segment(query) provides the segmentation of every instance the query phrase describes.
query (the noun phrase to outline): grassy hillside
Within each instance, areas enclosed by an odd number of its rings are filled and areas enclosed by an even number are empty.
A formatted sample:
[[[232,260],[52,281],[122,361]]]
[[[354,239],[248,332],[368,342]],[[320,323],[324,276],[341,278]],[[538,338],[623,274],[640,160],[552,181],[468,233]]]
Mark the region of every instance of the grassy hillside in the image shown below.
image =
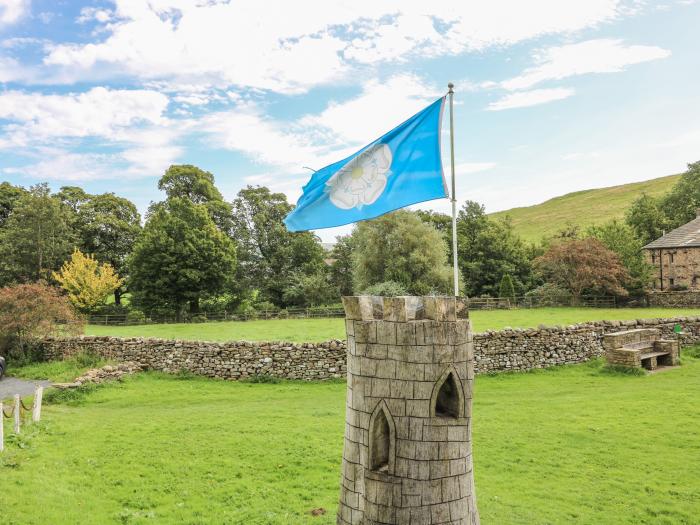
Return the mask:
[[[491,217],[502,217],[510,215],[516,231],[524,240],[538,242],[542,237],[554,234],[568,223],[572,223],[584,228],[593,224],[599,224],[614,218],[622,218],[627,207],[643,192],[653,196],[657,196],[667,192],[680,177],[680,175],[672,175],[646,181],[605,188],[587,190],[571,193],[551,199],[537,205],[512,209],[490,214]]]

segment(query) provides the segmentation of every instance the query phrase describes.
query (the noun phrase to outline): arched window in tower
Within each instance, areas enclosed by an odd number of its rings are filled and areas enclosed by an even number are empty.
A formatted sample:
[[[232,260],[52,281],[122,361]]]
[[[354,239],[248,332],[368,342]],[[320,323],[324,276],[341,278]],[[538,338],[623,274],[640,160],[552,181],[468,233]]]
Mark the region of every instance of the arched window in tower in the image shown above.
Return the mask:
[[[449,367],[436,382],[431,401],[431,415],[434,417],[457,418],[463,415],[464,409],[464,399],[460,381],[454,367]]]
[[[393,472],[394,454],[395,428],[393,420],[384,401],[381,401],[378,405],[371,417],[369,431],[369,457],[370,469],[373,471],[389,473]]]

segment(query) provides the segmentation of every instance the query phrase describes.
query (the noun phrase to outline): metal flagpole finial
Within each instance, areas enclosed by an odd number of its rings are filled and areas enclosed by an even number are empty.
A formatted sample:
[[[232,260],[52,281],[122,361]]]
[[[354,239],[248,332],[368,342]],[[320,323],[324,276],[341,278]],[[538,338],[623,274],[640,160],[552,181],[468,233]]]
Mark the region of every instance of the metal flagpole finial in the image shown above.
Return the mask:
[[[449,94],[453,94],[454,93],[453,88],[454,88],[454,84],[451,82],[449,82],[448,85],[448,92]]]

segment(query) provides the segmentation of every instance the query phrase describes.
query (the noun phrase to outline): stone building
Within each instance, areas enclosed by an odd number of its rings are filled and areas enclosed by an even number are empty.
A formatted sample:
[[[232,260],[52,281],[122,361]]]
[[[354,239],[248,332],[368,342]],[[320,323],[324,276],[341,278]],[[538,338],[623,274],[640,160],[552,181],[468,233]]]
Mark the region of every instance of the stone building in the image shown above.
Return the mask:
[[[469,321],[464,303],[453,297],[386,297],[343,297],[346,314],[348,364],[347,381],[346,421],[341,480],[341,492],[337,520],[338,525],[425,524],[479,525],[473,478],[471,436],[471,403],[474,374],[474,356]]]
[[[683,289],[700,290],[700,209],[695,219],[648,244],[643,247],[647,261],[654,269],[654,277],[653,286],[655,290],[664,291]]]

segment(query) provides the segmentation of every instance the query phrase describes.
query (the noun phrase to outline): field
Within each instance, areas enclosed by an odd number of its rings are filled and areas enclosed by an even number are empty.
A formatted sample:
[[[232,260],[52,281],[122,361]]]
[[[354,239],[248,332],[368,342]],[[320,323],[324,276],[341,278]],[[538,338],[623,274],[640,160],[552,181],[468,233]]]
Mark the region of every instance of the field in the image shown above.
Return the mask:
[[[525,240],[538,243],[542,237],[552,235],[569,223],[575,224],[583,228],[593,224],[599,224],[614,218],[623,218],[625,210],[643,192],[653,196],[658,196],[669,191],[681,175],[672,175],[646,181],[605,188],[587,190],[571,193],[551,199],[537,205],[512,209],[491,214],[490,217],[502,217],[508,214],[511,218],[516,232]]]
[[[272,320],[237,322],[216,322],[200,324],[173,324],[130,326],[102,326],[92,325],[87,327],[86,333],[90,335],[108,335],[124,337],[149,337],[215,341],[238,340],[253,340],[308,342],[317,342],[332,339],[345,339],[344,324],[343,319],[296,319],[294,320]],[[536,327],[540,324],[550,325],[565,325],[594,320],[622,320],[642,318],[670,317],[688,315],[700,315],[700,309],[628,308],[609,309],[599,308],[539,308],[533,309],[499,310],[475,310],[470,312],[475,331],[496,330],[506,327],[519,328]]]
[[[56,399],[44,409],[44,421],[10,444],[0,460],[2,502],[0,522],[10,524],[175,523],[192,524],[333,524],[337,498],[343,431],[345,386],[344,382],[253,384],[145,373],[124,382]],[[474,447],[477,494],[483,525],[536,524],[697,524],[700,513],[700,431],[696,420],[700,401],[700,350],[686,351],[681,368],[647,376],[618,375],[604,371],[600,361],[528,373],[477,377],[474,408]],[[328,513],[312,518],[310,510],[321,507]],[[51,365],[51,374],[61,374],[61,365]],[[73,372],[76,363],[62,365]],[[41,374],[40,365],[30,373]]]

